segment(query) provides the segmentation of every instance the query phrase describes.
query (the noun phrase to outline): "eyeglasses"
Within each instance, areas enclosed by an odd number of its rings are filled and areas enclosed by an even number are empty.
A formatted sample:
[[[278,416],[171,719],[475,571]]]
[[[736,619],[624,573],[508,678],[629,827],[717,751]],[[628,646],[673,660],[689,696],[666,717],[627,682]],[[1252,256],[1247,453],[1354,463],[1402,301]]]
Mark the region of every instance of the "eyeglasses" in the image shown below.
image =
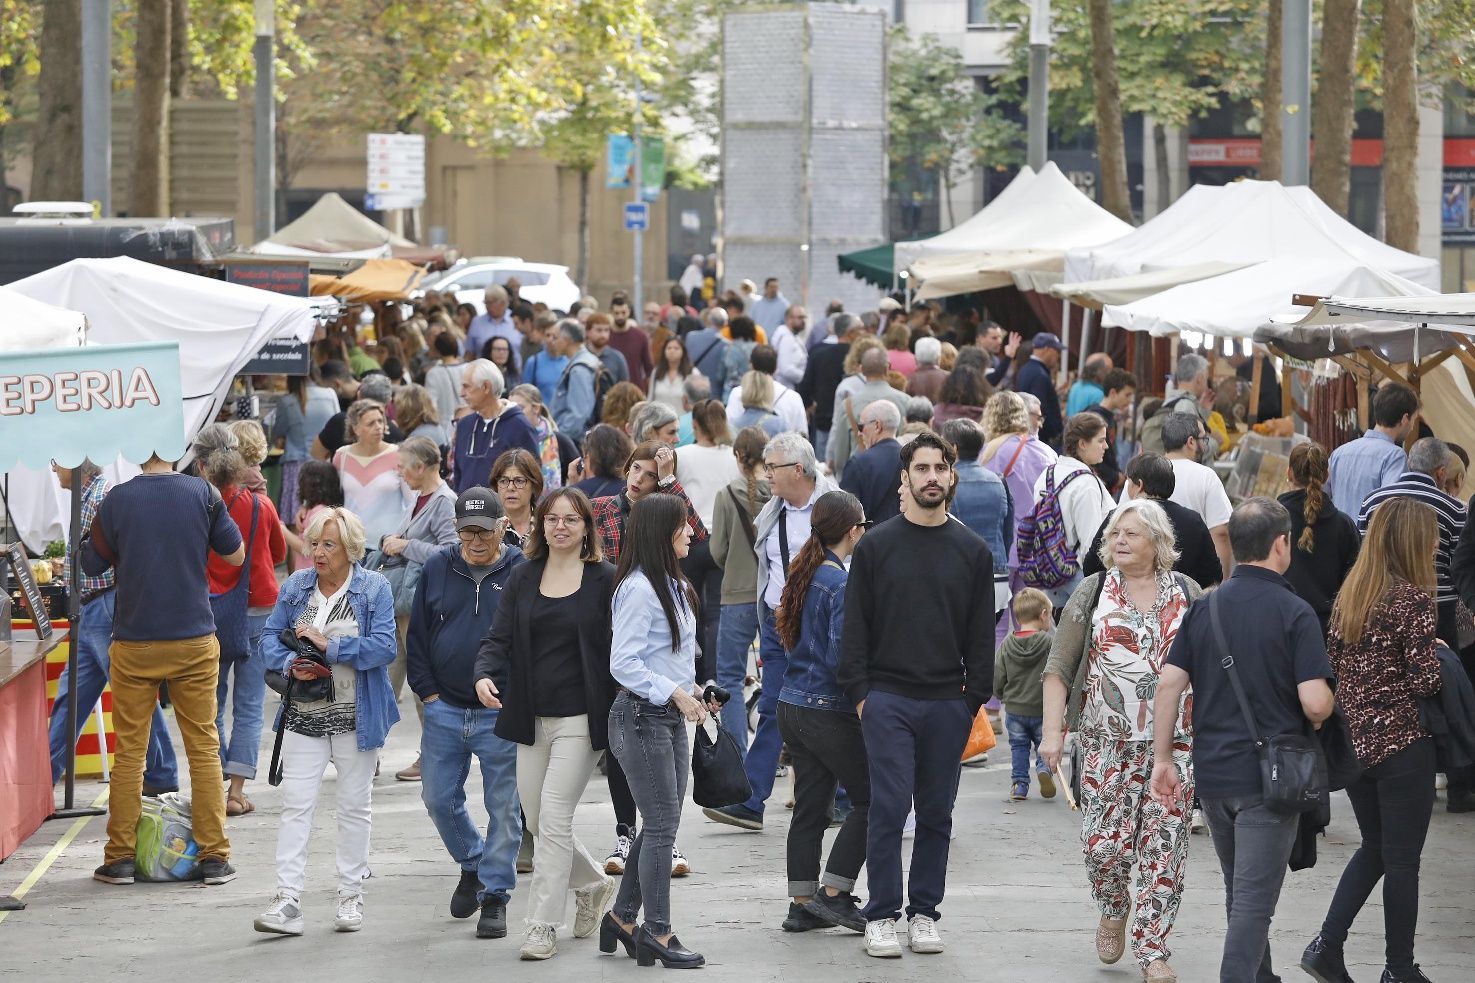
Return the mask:
[[[856,524],[860,528],[868,530],[875,525],[876,520],[864,519]]]
[[[582,516],[576,515],[565,516],[559,515],[549,514],[544,517],[544,525],[559,527],[574,527],[584,523]]]
[[[784,468],[791,467],[802,467],[798,462],[794,462],[775,464],[765,462],[762,467],[767,474],[771,475]]]
[[[499,530],[495,529],[457,529],[457,535],[460,540],[468,543],[478,539],[484,541],[490,541],[499,537]]]
[[[497,480],[497,487],[502,488],[512,488],[521,490],[527,487],[530,483],[528,478],[521,476],[503,476]]]

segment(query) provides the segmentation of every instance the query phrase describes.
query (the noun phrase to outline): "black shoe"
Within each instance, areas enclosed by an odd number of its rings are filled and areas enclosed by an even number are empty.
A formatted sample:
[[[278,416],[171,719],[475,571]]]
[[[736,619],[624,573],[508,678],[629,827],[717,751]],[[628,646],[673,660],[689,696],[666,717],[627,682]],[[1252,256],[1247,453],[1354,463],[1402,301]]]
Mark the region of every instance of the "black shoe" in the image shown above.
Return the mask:
[[[861,934],[865,932],[866,920],[861,913],[858,899],[854,895],[847,893],[831,896],[821,888],[811,899],[803,905],[803,909],[829,926],[842,927]]]
[[[1345,967],[1342,947],[1333,945],[1325,940],[1319,933],[1305,949],[1299,966],[1318,983],[1353,983]]]
[[[453,893],[450,903],[450,911],[453,917],[459,919],[468,918],[478,910],[477,896],[481,887],[478,870],[467,871],[463,869],[460,873],[458,884]]]
[[[481,914],[477,924],[476,937],[484,939],[504,938],[507,934],[506,903],[498,897],[492,896],[485,899],[481,906]]]
[[[1422,971],[1417,964],[1410,969],[1398,971],[1389,968],[1385,968],[1379,983],[1433,983]]]
[[[122,859],[99,867],[94,871],[93,879],[105,883],[119,885],[131,885],[135,883],[136,865],[134,859]]]
[[[236,871],[226,860],[212,857],[201,861],[199,867],[203,882],[208,885],[222,885],[236,878]]]
[[[632,958],[636,958],[636,947],[633,935],[625,930],[611,912],[606,912],[600,922],[599,935],[599,948],[601,952],[609,954],[616,951],[617,946],[622,946],[628,956]]]
[[[1450,794],[1446,809],[1447,813],[1464,813],[1475,812],[1475,794],[1464,793],[1466,794]]]
[[[830,922],[811,912],[804,906],[791,902],[789,907],[787,916],[780,926],[785,932],[800,933],[830,927]]]
[[[719,808],[704,808],[703,813],[709,820],[751,831],[761,831],[763,827],[763,815],[741,804]]]
[[[156,797],[167,793],[178,792],[179,788],[177,785],[169,786],[152,786],[145,784],[142,788],[142,795],[146,797]]]
[[[666,968],[690,969],[699,968],[705,965],[704,957],[685,948],[674,934],[670,938],[668,943],[662,946],[643,926],[636,934],[637,964],[644,967],[653,966],[657,960]]]

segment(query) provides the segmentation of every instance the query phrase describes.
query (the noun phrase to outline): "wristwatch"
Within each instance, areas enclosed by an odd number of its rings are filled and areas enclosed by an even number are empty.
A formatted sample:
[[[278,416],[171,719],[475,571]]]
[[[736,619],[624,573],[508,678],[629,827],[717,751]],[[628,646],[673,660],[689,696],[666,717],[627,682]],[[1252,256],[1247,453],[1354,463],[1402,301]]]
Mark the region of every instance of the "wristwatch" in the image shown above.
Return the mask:
[[[673,475],[668,475],[659,479],[657,483],[659,489],[667,489],[673,486],[676,480],[674,473]]]

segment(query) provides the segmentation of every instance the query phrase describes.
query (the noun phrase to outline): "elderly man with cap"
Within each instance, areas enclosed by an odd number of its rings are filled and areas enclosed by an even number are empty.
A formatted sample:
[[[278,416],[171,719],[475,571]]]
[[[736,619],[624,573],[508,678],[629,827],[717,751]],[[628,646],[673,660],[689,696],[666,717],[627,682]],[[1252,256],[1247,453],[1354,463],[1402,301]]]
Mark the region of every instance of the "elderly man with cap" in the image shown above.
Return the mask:
[[[425,706],[421,749],[422,799],[446,848],[459,867],[459,880],[449,900],[452,917],[466,918],[480,910],[477,938],[501,938],[507,934],[506,906],[516,882],[515,866],[522,833],[516,778],[516,745],[494,734],[499,709],[484,706],[475,692],[475,668],[480,646],[493,621],[502,591],[515,568],[526,560],[518,548],[502,544],[506,521],[503,505],[491,488],[469,487],[456,499],[455,524],[459,543],[439,549],[425,564],[415,593],[407,636],[407,681]],[[479,761],[487,823],[485,835],[474,825],[466,807],[465,782],[474,756]],[[506,684],[506,666],[493,679],[500,691]]]
[[[1035,335],[1031,343],[1032,352],[1028,361],[1019,368],[1014,387],[1017,392],[1033,394],[1042,405],[1043,421],[1039,435],[1041,441],[1056,447],[1063,432],[1063,422],[1060,401],[1052,377],[1059,367],[1063,347],[1059,338],[1051,332],[1041,332]]]

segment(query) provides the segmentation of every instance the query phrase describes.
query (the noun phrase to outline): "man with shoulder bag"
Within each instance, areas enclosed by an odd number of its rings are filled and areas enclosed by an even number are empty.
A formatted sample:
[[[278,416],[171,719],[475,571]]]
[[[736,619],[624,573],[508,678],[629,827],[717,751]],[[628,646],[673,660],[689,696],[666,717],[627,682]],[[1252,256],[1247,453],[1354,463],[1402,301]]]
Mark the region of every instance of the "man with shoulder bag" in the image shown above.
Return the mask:
[[[1332,672],[1316,614],[1283,580],[1291,558],[1290,513],[1272,498],[1253,498],[1234,509],[1228,530],[1236,565],[1232,578],[1193,606],[1184,619],[1163,668],[1155,696],[1155,761],[1151,792],[1161,802],[1172,802],[1181,779],[1171,757],[1173,710],[1188,686],[1193,685],[1193,761],[1198,791],[1224,875],[1228,918],[1219,983],[1272,983],[1280,978],[1273,973],[1267,935],[1303,813],[1323,804],[1329,789],[1315,731],[1333,713]],[[1233,614],[1253,610],[1253,619]]]

